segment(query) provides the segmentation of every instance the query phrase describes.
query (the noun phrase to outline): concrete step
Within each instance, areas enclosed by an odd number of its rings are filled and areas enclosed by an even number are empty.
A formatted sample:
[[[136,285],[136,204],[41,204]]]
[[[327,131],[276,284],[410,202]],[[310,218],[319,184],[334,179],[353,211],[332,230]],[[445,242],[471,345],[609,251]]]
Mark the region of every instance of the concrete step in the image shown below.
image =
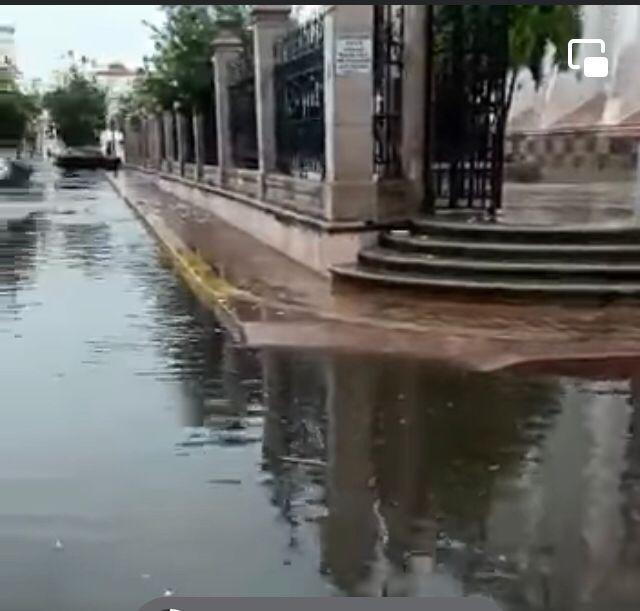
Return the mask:
[[[335,279],[369,283],[414,289],[437,290],[451,292],[474,292],[516,297],[529,295],[550,296],[566,296],[596,298],[640,297],[640,281],[599,283],[585,282],[559,282],[555,280],[539,280],[535,281],[522,279],[498,280],[492,277],[456,278],[434,275],[410,273],[366,268],[356,264],[333,266],[331,271]]]
[[[630,263],[616,261],[610,262],[581,262],[573,256],[570,261],[557,262],[484,260],[473,258],[438,257],[430,254],[410,253],[379,247],[362,250],[359,256],[360,265],[367,268],[405,272],[410,273],[474,278],[479,275],[498,279],[505,278],[515,278],[537,280],[544,279],[573,281],[578,279],[582,282],[606,282],[618,280],[635,280],[640,282],[640,262]]]
[[[428,254],[445,258],[465,258],[469,260],[488,260],[511,261],[518,260],[555,262],[583,262],[604,263],[612,261],[640,262],[640,240],[635,244],[601,244],[525,243],[504,243],[497,241],[477,241],[448,239],[441,237],[433,237],[426,235],[404,235],[386,232],[380,235],[380,245],[385,248],[402,252]]]
[[[627,244],[631,245],[640,244],[640,226],[617,225],[603,226],[582,225],[568,226],[524,226],[477,222],[472,223],[450,222],[427,219],[415,219],[411,223],[413,233],[419,235],[425,234],[435,238],[440,238],[463,241],[534,244]]]

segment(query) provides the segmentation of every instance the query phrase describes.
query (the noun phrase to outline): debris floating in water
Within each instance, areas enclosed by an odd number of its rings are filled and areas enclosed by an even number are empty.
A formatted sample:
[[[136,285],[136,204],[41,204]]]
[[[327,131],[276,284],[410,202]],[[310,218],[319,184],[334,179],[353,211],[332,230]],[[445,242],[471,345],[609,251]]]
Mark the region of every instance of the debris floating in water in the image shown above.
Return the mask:
[[[284,463],[293,464],[310,467],[321,468],[326,468],[327,465],[326,462],[319,460],[307,459],[288,456],[280,456],[280,461]]]
[[[163,597],[170,597],[174,595],[175,593],[175,589],[171,588],[166,588],[163,594]]]
[[[144,580],[149,580],[151,577],[151,575],[146,573],[142,573],[144,574],[141,574],[141,579]]]
[[[64,549],[64,545],[62,541],[60,539],[56,539],[53,548],[58,551],[62,551]]]
[[[242,484],[242,480],[238,479],[212,479],[207,482],[208,484],[215,485],[240,485]]]

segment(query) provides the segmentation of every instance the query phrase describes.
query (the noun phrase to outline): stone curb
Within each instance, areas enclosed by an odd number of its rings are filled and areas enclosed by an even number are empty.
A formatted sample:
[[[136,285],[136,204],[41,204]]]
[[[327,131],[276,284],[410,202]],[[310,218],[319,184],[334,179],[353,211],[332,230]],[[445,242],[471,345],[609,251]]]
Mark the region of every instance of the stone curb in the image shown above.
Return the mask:
[[[244,343],[246,339],[243,324],[229,305],[230,299],[235,298],[257,302],[258,298],[250,294],[239,290],[215,274],[213,269],[194,251],[189,249],[166,225],[159,217],[149,214],[143,210],[139,203],[133,200],[115,177],[107,175],[107,179],[116,192],[143,223],[169,257],[174,268],[182,280],[186,283],[197,298],[206,306],[212,309],[216,317],[230,334],[235,342]]]

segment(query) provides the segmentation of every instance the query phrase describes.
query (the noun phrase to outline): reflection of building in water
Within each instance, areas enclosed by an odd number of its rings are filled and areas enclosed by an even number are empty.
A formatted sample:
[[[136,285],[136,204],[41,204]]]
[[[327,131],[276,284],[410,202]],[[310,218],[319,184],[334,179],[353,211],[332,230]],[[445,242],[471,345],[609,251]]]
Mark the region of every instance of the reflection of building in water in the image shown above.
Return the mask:
[[[494,374],[466,373],[443,366],[396,359],[381,360],[344,355],[303,358],[284,352],[262,354],[268,412],[263,453],[275,476],[273,500],[290,522],[293,542],[307,506],[323,501],[327,511],[320,523],[322,568],[343,594],[366,596],[441,596],[475,593],[492,597],[509,610],[576,609],[593,602],[604,609],[615,602],[636,602],[640,597],[640,437],[637,405],[630,416],[627,382],[584,382]],[[326,461],[326,471],[279,463],[281,455]],[[633,383],[633,401],[637,404],[640,385]]]
[[[628,419],[625,396],[611,391],[611,385],[602,385],[594,390],[577,388],[574,383],[567,383],[562,390],[564,407],[541,447],[535,464],[529,468],[525,478],[504,483],[489,516],[487,546],[493,555],[516,559],[522,566],[518,571],[518,582],[525,594],[529,608],[573,609],[592,600],[604,577],[616,562],[617,550],[620,543],[619,483],[624,461],[624,440]]]
[[[550,410],[555,406],[555,385],[459,372],[445,368],[394,360],[382,361],[345,356],[310,358],[302,363],[286,353],[268,353],[263,356],[269,413],[264,438],[264,454],[275,465],[275,501],[291,519],[292,508],[304,506],[307,492],[318,483],[313,470],[279,466],[275,458],[284,454],[326,460],[325,489],[327,513],[321,524],[323,566],[341,591],[352,595],[399,596],[443,595],[483,589],[476,578],[491,562],[484,556],[488,541],[488,524],[500,480],[516,480],[523,474],[522,461],[530,449],[538,445],[550,420]],[[535,428],[526,425],[534,416],[540,422]],[[317,397],[325,397],[325,406],[317,404]],[[447,534],[438,539],[438,528]],[[305,375],[297,375],[301,365]],[[328,424],[323,428],[323,412]]]
[[[628,420],[627,440],[624,458],[625,462],[620,484],[620,497],[619,509],[620,531],[617,539],[612,546],[612,552],[616,554],[615,561],[609,566],[609,570],[595,589],[593,597],[596,602],[601,600],[621,605],[627,605],[631,608],[637,606],[640,595],[640,375],[636,372],[631,379],[631,408]]]

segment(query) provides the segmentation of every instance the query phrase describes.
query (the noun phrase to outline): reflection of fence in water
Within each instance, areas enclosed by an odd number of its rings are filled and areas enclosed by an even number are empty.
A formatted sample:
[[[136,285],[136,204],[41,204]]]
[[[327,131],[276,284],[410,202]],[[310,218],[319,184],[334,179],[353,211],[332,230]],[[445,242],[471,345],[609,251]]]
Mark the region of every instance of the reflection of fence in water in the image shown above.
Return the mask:
[[[284,173],[303,177],[324,176],[325,162],[324,91],[324,22],[320,17],[302,25],[281,39],[275,46],[274,51],[276,59],[275,76],[277,161],[278,169]]]

